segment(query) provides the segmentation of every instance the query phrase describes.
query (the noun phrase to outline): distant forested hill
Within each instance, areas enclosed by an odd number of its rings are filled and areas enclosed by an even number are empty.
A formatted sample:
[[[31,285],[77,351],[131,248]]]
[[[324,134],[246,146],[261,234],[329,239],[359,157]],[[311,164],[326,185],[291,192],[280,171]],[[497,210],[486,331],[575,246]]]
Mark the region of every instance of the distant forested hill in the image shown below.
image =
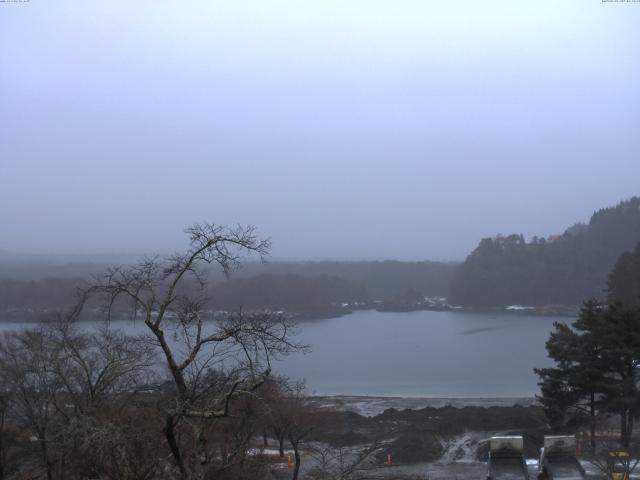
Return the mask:
[[[393,299],[410,291],[429,296],[446,296],[449,283],[457,264],[445,262],[408,262],[390,261],[346,262],[321,261],[317,262],[248,262],[228,280],[216,268],[210,272],[212,283],[207,308],[233,310],[241,307],[248,309],[274,309],[312,316],[330,316],[342,303],[368,303],[372,301]],[[74,304],[76,290],[90,274],[98,273],[106,268],[105,259],[79,258],[69,262],[37,257],[14,256],[8,253],[0,257],[0,315],[4,312],[30,312],[36,316],[43,312],[68,308]],[[127,263],[131,259],[125,258],[118,263]]]
[[[521,234],[482,239],[478,246],[459,267],[452,279],[449,291],[449,299],[452,304],[480,307],[519,304],[529,305],[578,304],[590,296],[603,297],[608,275],[620,254],[633,249],[640,240],[640,197],[634,197],[613,207],[599,210],[593,214],[588,224],[578,224],[566,230],[563,235],[556,238],[534,238],[527,243]]]
[[[428,296],[447,296],[450,282],[459,262],[417,261],[413,262],[390,260],[380,261],[272,261],[262,264],[255,262],[247,262],[240,271],[235,273],[233,277],[240,278],[249,277],[263,274],[286,275],[298,275],[306,277],[327,276],[338,277],[354,284],[363,286],[370,297],[375,300],[382,300],[391,299],[412,290]]]
[[[206,294],[209,300],[204,304],[206,309],[236,311],[240,308],[251,310],[258,309],[284,310],[290,313],[321,316],[329,316],[344,303],[352,304],[371,302],[366,290],[362,285],[356,285],[337,277],[322,275],[310,277],[289,274],[282,275],[264,274],[245,278],[213,282]],[[76,292],[78,287],[86,284],[79,278],[49,278],[36,281],[29,281],[0,279],[0,319],[12,317],[6,313],[22,313],[15,318],[31,317],[37,317],[45,312],[67,310],[77,302]],[[114,305],[115,313],[126,310],[127,305]],[[187,283],[187,288],[197,289],[196,285]]]

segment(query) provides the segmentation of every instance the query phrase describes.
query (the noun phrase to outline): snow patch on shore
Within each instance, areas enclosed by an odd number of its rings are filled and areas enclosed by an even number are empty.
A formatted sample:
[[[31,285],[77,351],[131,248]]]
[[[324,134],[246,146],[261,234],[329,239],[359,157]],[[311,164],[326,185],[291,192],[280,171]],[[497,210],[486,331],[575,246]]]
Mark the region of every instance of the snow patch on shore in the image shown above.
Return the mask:
[[[449,441],[445,446],[445,450],[438,463],[450,464],[459,463],[477,463],[476,450],[480,442],[488,439],[486,434],[482,432],[465,432],[465,434],[456,437]]]

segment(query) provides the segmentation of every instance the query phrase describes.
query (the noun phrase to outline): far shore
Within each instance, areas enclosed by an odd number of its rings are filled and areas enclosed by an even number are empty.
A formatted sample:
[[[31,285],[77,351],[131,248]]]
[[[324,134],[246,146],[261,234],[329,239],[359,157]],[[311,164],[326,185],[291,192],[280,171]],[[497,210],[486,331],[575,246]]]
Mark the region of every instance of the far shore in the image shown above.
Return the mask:
[[[526,407],[540,405],[535,397],[394,397],[343,395],[334,395],[330,396],[316,395],[313,400],[325,408],[341,411],[349,411],[364,416],[375,416],[388,409],[403,410],[407,409],[416,410],[428,407],[436,408],[449,407],[459,408],[470,407],[511,407],[515,405]]]

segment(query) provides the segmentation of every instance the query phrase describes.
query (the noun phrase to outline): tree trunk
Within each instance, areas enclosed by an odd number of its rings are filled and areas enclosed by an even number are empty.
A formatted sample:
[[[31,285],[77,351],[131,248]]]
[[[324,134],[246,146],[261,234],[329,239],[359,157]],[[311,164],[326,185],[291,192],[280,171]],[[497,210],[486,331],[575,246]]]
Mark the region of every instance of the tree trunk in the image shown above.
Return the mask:
[[[280,458],[284,458],[284,438],[282,437],[278,437],[279,447],[279,454]]]
[[[43,435],[40,439],[41,445],[41,450],[43,463],[46,471],[47,480],[53,480],[53,475],[52,468],[53,466],[51,462],[49,461],[48,448],[47,442]]]
[[[293,440],[291,436],[289,439],[294,451],[294,456],[295,460],[294,469],[293,473],[292,480],[298,480],[298,476],[301,463],[301,460],[298,448],[298,442]]]
[[[51,462],[47,461],[46,466],[47,480],[53,480],[53,465]]]
[[[52,480],[53,474],[49,460],[48,450],[48,446],[46,438],[46,429],[40,429],[36,428],[36,433],[40,449],[41,459],[42,465],[45,469],[46,475],[47,480]]]
[[[5,452],[4,448],[3,439],[4,434],[3,431],[0,431],[0,480],[4,479],[4,472],[5,466],[4,468],[5,460]]]
[[[192,476],[193,480],[204,480],[208,464],[207,441],[206,443],[205,428],[201,423],[194,428],[194,432],[196,436],[195,455],[196,455],[195,462],[195,470]],[[225,450],[222,464],[226,464],[227,460],[227,454]]]
[[[590,444],[589,442],[590,448],[590,453],[592,457],[595,455],[596,445],[595,446],[596,422],[595,393],[591,393],[590,398]]]
[[[65,455],[61,453],[59,457],[58,464],[58,477],[62,479],[62,478],[66,478],[64,476],[66,460],[66,456]]]
[[[620,424],[621,428],[620,435],[620,440],[621,446],[626,447],[628,447],[627,423],[627,416],[628,414],[626,410],[623,410],[620,414]]]
[[[187,478],[187,473],[182,456],[175,437],[175,429],[176,423],[175,419],[173,415],[167,415],[165,425],[163,429],[170,450],[183,478]]]
[[[262,431],[263,442],[263,446],[266,447],[268,446],[268,442],[267,431],[266,426]]]

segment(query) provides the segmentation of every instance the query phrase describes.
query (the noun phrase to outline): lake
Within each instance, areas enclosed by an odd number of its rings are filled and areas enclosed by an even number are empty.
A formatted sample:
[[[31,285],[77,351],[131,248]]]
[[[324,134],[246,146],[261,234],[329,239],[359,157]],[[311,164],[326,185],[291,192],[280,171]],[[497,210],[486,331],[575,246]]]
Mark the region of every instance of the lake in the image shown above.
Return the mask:
[[[544,346],[555,321],[568,322],[572,319],[534,316],[519,313],[507,314],[420,311],[407,313],[361,311],[339,318],[305,323],[301,324],[301,338],[313,347],[310,354],[293,356],[281,362],[280,370],[288,376],[306,378],[308,387],[319,394],[336,394],[415,397],[527,397],[538,393],[537,380],[532,368],[551,365]]]
[[[346,395],[424,397],[529,397],[538,393],[537,380],[532,368],[552,365],[546,355],[545,344],[555,321],[570,322],[570,318],[530,316],[520,313],[476,313],[423,311],[404,313],[379,312],[368,309],[338,318],[300,323],[300,339],[311,347],[311,353],[291,355],[273,365],[278,372],[296,378],[305,378],[310,392],[322,395]],[[129,333],[142,333],[145,327],[140,321],[135,325],[125,321],[111,322]],[[0,331],[18,329],[22,325],[13,322],[0,322]]]

